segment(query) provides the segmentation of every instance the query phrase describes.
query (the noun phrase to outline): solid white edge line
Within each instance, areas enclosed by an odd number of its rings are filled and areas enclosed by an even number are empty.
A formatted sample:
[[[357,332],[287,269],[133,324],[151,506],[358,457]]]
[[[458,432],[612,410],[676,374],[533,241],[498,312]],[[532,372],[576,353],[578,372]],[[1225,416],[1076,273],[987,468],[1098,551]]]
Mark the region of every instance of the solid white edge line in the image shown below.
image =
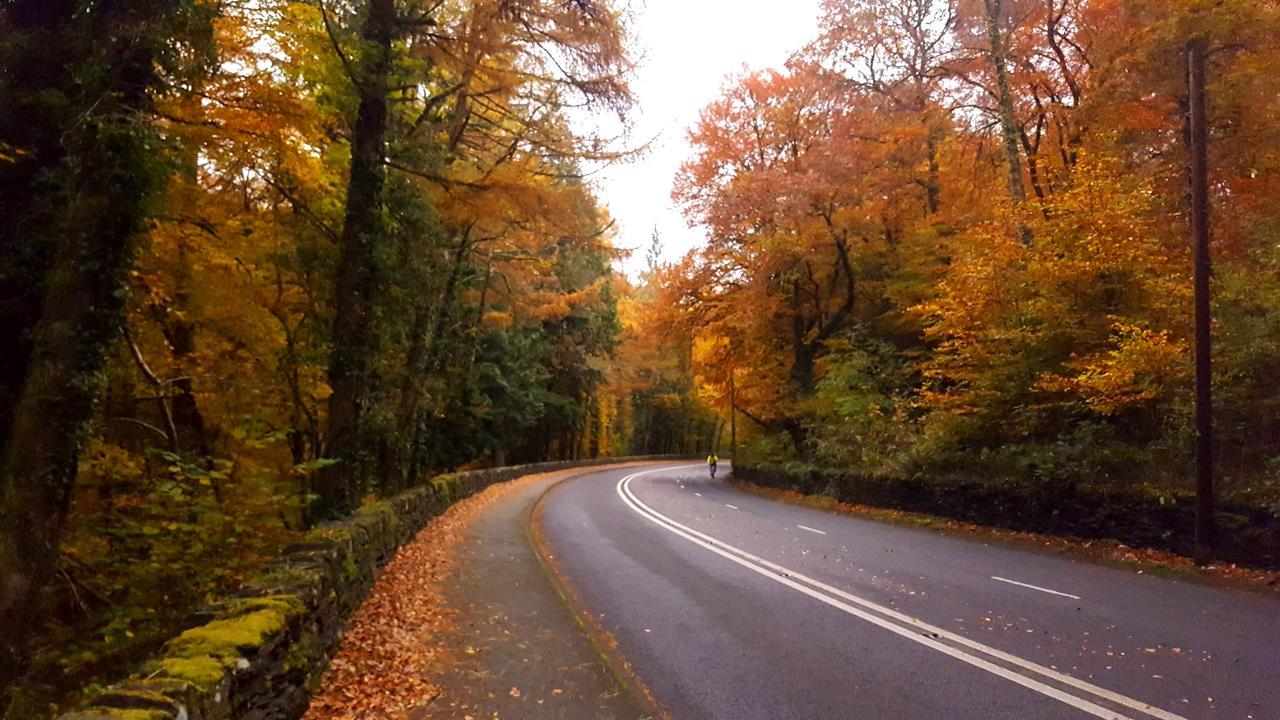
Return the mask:
[[[824,531],[799,524],[795,525],[800,529],[804,530],[821,535],[825,535],[828,534]]]
[[[992,580],[998,581],[1035,590],[1046,593],[1079,600],[1082,598],[1076,595],[1062,592],[1042,587],[1021,582],[997,576],[990,576]]]
[[[621,479],[616,488],[623,501],[639,514],[662,527],[693,542],[703,544],[710,550],[789,587],[797,584],[790,579],[795,578],[832,595],[875,611],[908,625],[1014,665],[1162,720],[1187,720],[1187,718],[977,642],[851,594],[759,557],[670,519],[645,504],[628,487],[634,477],[680,468],[667,467],[634,473]],[[803,586],[794,587],[828,604],[867,620],[915,641],[957,658],[1017,683],[1040,691],[1049,696],[1082,709],[1087,705],[1103,713],[1085,710],[1101,717],[1126,718],[1112,711],[1000,667],[894,625],[874,616],[868,616],[836,600],[813,592]]]
[[[722,556],[750,570],[800,592],[828,605],[908,639],[1021,685],[1095,716],[1111,720],[1132,720],[1126,716],[1004,668],[902,627],[805,586],[787,577],[755,564],[726,550],[733,547],[718,541],[705,541],[701,543],[692,535],[677,528],[678,523],[662,520],[660,514],[650,510],[651,514],[636,506],[649,507],[629,492],[630,488],[623,485],[629,477],[619,483],[618,490],[624,501],[645,518],[671,532]]]

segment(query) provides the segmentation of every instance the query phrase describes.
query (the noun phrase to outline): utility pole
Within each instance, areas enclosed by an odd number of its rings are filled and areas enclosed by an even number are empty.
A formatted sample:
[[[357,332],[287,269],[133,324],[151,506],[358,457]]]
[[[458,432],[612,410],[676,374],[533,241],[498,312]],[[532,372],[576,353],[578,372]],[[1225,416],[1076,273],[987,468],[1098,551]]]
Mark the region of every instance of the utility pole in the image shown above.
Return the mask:
[[[1195,338],[1195,426],[1196,516],[1194,557],[1197,564],[1208,564],[1212,554],[1214,527],[1213,460],[1213,425],[1212,421],[1211,370],[1210,245],[1205,74],[1206,68],[1204,41],[1196,39],[1188,45],[1187,56],[1188,68],[1191,205],[1191,220],[1193,241]]]
[[[730,422],[731,436],[731,445],[730,458],[736,458],[736,400],[735,373],[736,367],[730,372],[730,390],[731,412]]]

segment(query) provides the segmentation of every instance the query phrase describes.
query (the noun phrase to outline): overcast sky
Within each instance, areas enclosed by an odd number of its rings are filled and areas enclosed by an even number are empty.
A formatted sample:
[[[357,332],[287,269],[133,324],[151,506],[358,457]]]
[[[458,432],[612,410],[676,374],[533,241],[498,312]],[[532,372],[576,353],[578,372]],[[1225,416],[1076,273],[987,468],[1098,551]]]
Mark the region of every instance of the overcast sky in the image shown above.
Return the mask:
[[[702,241],[702,231],[689,228],[670,198],[673,177],[682,161],[690,155],[686,132],[696,120],[700,109],[717,96],[727,75],[740,71],[745,65],[752,69],[781,66],[791,52],[810,40],[816,33],[819,0],[633,0],[635,44],[642,57],[634,86],[639,105],[633,115],[635,143],[655,138],[648,154],[627,164],[610,167],[593,176],[600,198],[618,224],[617,246],[636,250],[623,268],[633,274],[644,265],[643,255],[655,226],[664,240],[664,260],[676,260]]]

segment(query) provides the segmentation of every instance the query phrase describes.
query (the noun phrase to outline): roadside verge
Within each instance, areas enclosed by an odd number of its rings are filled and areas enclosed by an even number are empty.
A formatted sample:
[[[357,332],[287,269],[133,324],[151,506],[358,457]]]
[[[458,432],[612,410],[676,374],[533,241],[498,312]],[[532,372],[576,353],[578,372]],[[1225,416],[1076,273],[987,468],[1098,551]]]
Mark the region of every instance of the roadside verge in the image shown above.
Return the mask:
[[[264,717],[288,719],[301,717],[347,626],[347,617],[362,606],[387,565],[402,547],[459,501],[498,483],[538,473],[658,458],[605,459],[498,468],[439,476],[400,495],[370,503],[346,519],[315,528],[302,543],[289,548],[233,597],[220,599],[192,619],[191,628],[168,641],[159,653],[143,662],[131,678],[104,689],[86,689],[91,698],[83,707],[61,716],[61,720],[221,720]],[[403,624],[390,628],[397,633],[411,633],[416,620],[409,616]],[[414,697],[430,696],[426,687],[414,691]],[[523,546],[523,526],[516,537]]]
[[[758,485],[730,474],[725,481],[739,491],[781,502],[848,516],[960,535],[964,535],[1022,548],[1054,553],[1143,573],[1166,575],[1208,584],[1229,586],[1271,594],[1280,594],[1280,571],[1248,568],[1229,563],[1219,563],[1199,568],[1190,558],[1167,551],[1134,547],[1109,539],[1088,539],[1011,530],[955,520],[928,514],[839,501],[827,495],[807,494],[791,490]]]
[[[345,720],[362,717],[395,717],[410,720],[492,720],[496,718],[627,720],[645,720],[654,716],[612,674],[547,577],[528,539],[531,509],[548,488],[566,480],[600,472],[592,467],[530,475],[494,486],[458,504],[433,522],[398,554],[350,622],[348,632],[307,713],[306,720]]]

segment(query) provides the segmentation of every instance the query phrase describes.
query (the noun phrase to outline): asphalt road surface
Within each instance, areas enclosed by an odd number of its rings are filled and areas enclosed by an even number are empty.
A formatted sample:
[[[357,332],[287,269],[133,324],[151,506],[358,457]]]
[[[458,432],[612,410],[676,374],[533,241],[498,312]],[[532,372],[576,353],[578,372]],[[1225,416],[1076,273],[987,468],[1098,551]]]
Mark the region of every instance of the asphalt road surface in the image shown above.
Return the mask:
[[[819,718],[1161,718],[1280,718],[1280,603],[1269,597],[1164,578],[928,531],[845,517],[748,495],[708,478],[704,467],[687,465],[607,470],[567,482],[545,498],[541,526],[562,573],[666,711],[679,720]]]

